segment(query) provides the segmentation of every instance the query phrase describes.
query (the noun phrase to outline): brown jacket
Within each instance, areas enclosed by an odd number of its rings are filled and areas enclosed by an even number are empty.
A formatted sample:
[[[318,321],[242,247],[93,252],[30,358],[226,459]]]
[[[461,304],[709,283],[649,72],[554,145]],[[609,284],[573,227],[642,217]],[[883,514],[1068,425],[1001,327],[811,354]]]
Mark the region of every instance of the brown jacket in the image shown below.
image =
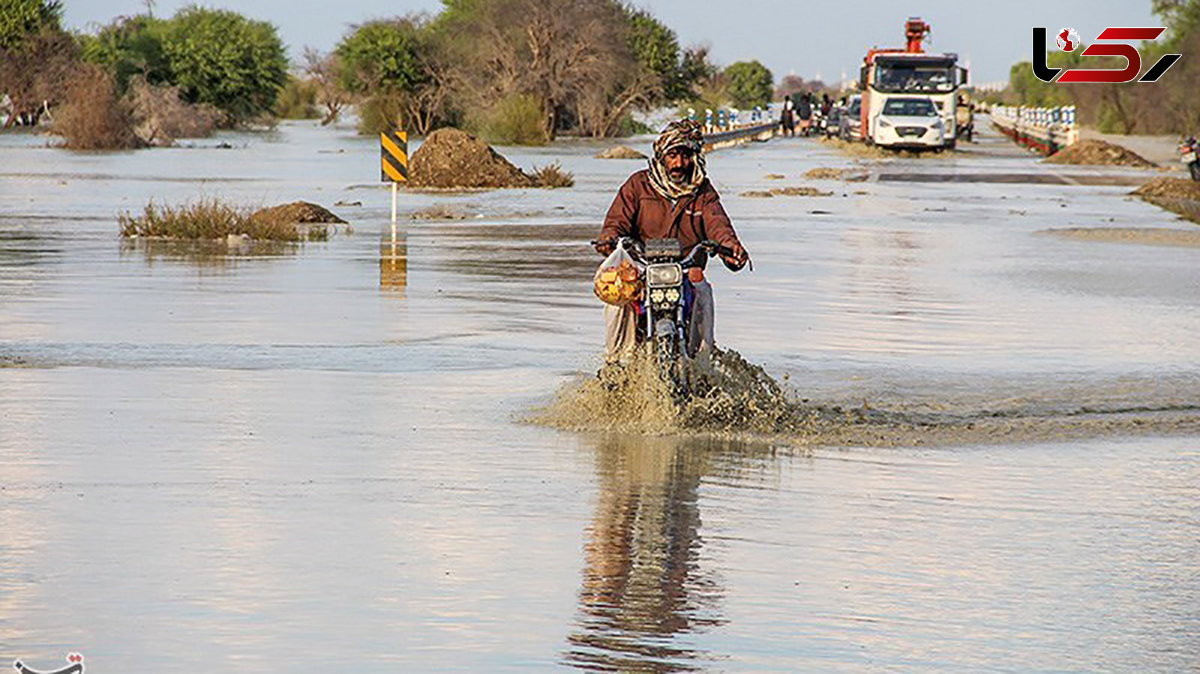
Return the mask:
[[[633,174],[621,187],[607,213],[600,235],[600,240],[621,236],[630,236],[643,241],[653,238],[677,238],[686,252],[703,239],[711,239],[724,246],[740,243],[730,221],[720,202],[719,194],[706,179],[694,195],[680,199],[673,209],[670,201],[658,194],[651,185],[647,168]]]

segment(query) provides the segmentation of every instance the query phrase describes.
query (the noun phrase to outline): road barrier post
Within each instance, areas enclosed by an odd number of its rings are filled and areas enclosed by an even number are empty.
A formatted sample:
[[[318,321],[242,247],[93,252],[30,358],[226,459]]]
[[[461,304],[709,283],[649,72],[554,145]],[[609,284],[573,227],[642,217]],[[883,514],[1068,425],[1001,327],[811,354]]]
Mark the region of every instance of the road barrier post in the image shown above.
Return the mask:
[[[381,146],[381,181],[391,182],[391,221],[392,239],[395,240],[397,235],[397,196],[399,183],[408,181],[407,132],[401,128],[394,131],[385,131],[380,134]]]

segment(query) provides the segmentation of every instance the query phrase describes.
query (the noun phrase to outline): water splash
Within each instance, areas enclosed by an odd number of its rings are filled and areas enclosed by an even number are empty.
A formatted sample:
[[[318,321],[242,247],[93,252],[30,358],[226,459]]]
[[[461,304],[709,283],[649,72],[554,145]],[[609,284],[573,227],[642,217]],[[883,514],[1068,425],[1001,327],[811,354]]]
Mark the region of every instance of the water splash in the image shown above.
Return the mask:
[[[787,390],[761,367],[747,361],[734,350],[718,350],[689,361],[687,368],[691,394],[679,402],[675,402],[669,386],[661,378],[653,350],[641,347],[625,364],[604,366],[596,376],[572,382],[563,387],[550,404],[534,413],[530,422],[566,430],[635,432],[653,435],[689,433],[737,433],[761,435],[794,434],[804,426],[809,413],[800,410]]]
[[[1171,435],[1200,433],[1200,406],[1194,403],[1138,407],[1092,404],[1065,408],[1027,400],[943,401],[934,406],[878,405],[868,401],[808,401],[734,350],[720,350],[690,362],[687,369],[692,394],[676,403],[667,384],[662,380],[652,350],[640,349],[625,365],[604,367],[596,376],[580,378],[565,385],[548,405],[535,411],[526,421],[569,431],[629,433],[647,435],[725,435],[795,446],[933,446],[1052,441],[1118,435]]]

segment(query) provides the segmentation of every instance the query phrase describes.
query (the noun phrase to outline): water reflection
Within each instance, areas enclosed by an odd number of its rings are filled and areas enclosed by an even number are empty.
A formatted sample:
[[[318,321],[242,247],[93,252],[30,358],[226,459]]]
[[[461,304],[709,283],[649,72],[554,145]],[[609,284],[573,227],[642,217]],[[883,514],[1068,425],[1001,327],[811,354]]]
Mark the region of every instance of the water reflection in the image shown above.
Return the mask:
[[[407,239],[406,235],[398,234],[394,228],[389,236],[385,235],[380,244],[380,289],[387,293],[394,294],[398,297],[404,298],[407,283]]]
[[[579,595],[579,615],[568,643],[567,662],[581,669],[605,671],[660,672],[692,671],[709,663],[711,656],[690,646],[689,635],[723,624],[721,601],[724,591],[719,580],[701,559],[703,544],[699,494],[703,478],[745,465],[747,446],[708,438],[692,438],[608,436],[594,441],[598,491],[594,517],[586,532],[582,586]]]
[[[199,241],[160,239],[122,239],[120,246],[121,257],[137,254],[143,255],[147,263],[152,266],[159,261],[185,262],[195,265],[202,271],[222,273],[233,269],[243,260],[262,257],[277,257],[297,254],[301,249],[301,244],[289,242],[241,240],[203,240]]]

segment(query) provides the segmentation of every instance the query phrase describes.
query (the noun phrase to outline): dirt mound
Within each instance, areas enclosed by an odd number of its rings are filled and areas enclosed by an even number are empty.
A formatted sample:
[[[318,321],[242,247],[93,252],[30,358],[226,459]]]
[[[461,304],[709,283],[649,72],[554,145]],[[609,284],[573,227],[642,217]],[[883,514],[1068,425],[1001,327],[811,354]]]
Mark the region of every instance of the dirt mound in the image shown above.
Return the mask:
[[[1184,179],[1162,177],[1151,180],[1130,193],[1150,203],[1180,216],[1195,223],[1200,224],[1200,182]]]
[[[753,190],[742,192],[740,196],[754,198],[770,198],[776,196],[794,196],[819,197],[832,196],[833,193],[819,190],[815,188],[806,186],[792,186],[788,187],[774,188],[768,190]]]
[[[1135,190],[1130,194],[1145,198],[1150,197],[1184,199],[1200,201],[1200,182],[1184,179],[1163,177],[1150,180]]]
[[[818,180],[841,180],[849,182],[861,182],[867,180],[869,176],[865,171],[849,169],[841,169],[826,167],[819,167],[807,171],[804,175],[805,179]]]
[[[302,201],[261,209],[250,215],[252,219],[281,223],[298,223],[302,224],[315,223],[328,223],[345,224],[345,221],[320,205]]]
[[[412,154],[409,165],[410,171],[409,184],[415,187],[442,188],[511,188],[534,187],[534,180],[504,158],[484,142],[460,130],[452,128],[443,128],[431,133],[417,151]]]
[[[1117,228],[1067,228],[1044,230],[1038,233],[1072,240],[1111,243],[1118,243],[1178,247],[1200,248],[1200,231],[1184,229],[1148,228]]]
[[[818,140],[822,145],[845,153],[855,157],[873,159],[912,158],[930,158],[940,156],[946,151],[943,150],[927,150],[923,151],[887,149],[876,145],[868,145],[863,142],[845,140],[833,137],[825,137]]]
[[[627,146],[617,146],[598,153],[594,157],[598,159],[625,159],[644,160],[648,158],[647,156],[634,149]]]
[[[1126,148],[1100,140],[1091,139],[1080,141],[1061,150],[1045,159],[1047,163],[1077,165],[1105,165],[1150,168],[1156,165]]]

